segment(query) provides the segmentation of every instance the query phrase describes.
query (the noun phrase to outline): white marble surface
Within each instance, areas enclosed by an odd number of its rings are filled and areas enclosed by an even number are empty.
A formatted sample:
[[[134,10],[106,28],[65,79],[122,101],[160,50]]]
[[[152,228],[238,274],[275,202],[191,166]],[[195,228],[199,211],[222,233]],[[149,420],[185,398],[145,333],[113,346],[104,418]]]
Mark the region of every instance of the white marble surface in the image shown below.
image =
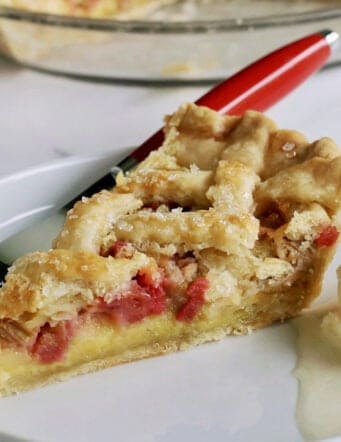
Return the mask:
[[[121,146],[132,146],[141,142],[162,124],[162,116],[174,110],[180,103],[197,98],[206,90],[208,86],[184,87],[156,87],[126,86],[108,83],[102,84],[47,75],[16,66],[4,60],[0,60],[0,176],[62,156],[87,153],[107,152]],[[341,67],[328,69],[317,74],[284,100],[268,112],[283,127],[289,127],[302,130],[312,139],[325,135],[332,136],[341,146]]]

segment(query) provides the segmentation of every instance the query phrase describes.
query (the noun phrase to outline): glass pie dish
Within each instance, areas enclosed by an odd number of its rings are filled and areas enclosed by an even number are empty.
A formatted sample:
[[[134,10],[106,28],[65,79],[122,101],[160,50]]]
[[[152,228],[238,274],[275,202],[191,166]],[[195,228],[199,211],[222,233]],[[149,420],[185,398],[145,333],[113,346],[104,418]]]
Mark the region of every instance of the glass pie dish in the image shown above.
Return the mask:
[[[152,82],[190,82],[215,81],[224,78],[249,63],[279,46],[310,33],[326,28],[341,32],[341,0],[332,0],[183,0],[165,6],[134,19],[102,19],[57,15],[0,6],[0,53],[22,64],[49,72],[101,79]],[[341,51],[337,50],[329,63],[335,64],[341,61]]]

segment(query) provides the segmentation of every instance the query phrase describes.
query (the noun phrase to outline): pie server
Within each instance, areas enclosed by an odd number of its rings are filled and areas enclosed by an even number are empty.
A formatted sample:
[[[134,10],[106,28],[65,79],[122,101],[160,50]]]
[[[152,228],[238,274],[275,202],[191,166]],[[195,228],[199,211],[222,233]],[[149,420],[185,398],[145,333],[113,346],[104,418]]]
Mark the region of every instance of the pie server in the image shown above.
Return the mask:
[[[72,171],[72,161],[68,160],[68,164],[63,168],[57,161],[43,177],[40,190],[34,195],[30,194],[26,179],[26,190],[20,187],[20,177],[29,176],[30,170],[0,180],[0,200],[5,201],[11,195],[12,205],[7,208],[3,205],[0,215],[0,242],[7,240],[0,248],[11,248],[19,238],[8,238],[40,220],[51,215],[61,208],[69,209],[80,196],[89,196],[104,188],[112,188],[115,184],[115,176],[120,170],[127,171],[143,160],[151,151],[157,149],[163,142],[162,128],[148,139],[136,150],[111,169],[109,165],[115,163],[114,154],[112,161],[108,161],[108,157],[98,158],[86,158],[80,163],[76,161],[74,166],[83,170],[82,179],[74,179]],[[206,106],[223,114],[239,115],[248,109],[264,111],[290,92],[312,74],[322,67],[331,54],[331,48],[338,39],[338,34],[330,30],[324,30],[295,41],[265,56],[222,82],[196,101],[196,104]],[[7,268],[5,264],[0,263],[0,281]],[[54,188],[53,195],[47,190]],[[95,183],[86,189],[90,182]],[[60,187],[60,178],[64,184]]]

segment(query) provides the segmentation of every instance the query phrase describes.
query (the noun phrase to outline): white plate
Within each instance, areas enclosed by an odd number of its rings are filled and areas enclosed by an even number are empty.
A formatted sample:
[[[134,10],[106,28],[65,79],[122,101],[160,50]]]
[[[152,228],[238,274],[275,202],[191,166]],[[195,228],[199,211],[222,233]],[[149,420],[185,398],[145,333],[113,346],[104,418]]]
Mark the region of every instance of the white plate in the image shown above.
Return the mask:
[[[117,151],[113,154],[92,156],[74,157],[59,160],[49,164],[31,168],[11,175],[5,176],[0,179],[0,199],[3,203],[0,215],[0,242],[32,223],[55,212],[55,208],[61,207],[103,176],[107,174],[118,159]]]
[[[207,344],[185,352],[159,357],[119,366],[96,373],[75,378],[68,381],[0,400],[0,441],[25,440],[56,442],[104,441],[145,442],[204,442],[249,441],[290,442],[303,440],[298,431],[295,420],[295,407],[297,391],[297,383],[291,372],[295,364],[295,334],[289,324],[273,326],[244,337],[229,337],[218,343]],[[323,292],[325,298],[335,296],[336,290],[335,259],[327,274]],[[34,181],[30,173],[29,189],[32,194],[36,194],[46,182],[46,171],[43,166],[36,170]],[[72,167],[76,178],[81,179],[82,169],[76,165],[84,160],[72,158],[63,162]],[[40,235],[46,244],[55,234],[55,226]],[[59,187],[67,192],[70,181],[66,176],[60,178]],[[21,237],[21,246],[25,246],[27,238]],[[16,204],[13,199],[8,199],[7,205]],[[5,253],[3,244],[0,253]],[[21,184],[25,187],[24,179]]]

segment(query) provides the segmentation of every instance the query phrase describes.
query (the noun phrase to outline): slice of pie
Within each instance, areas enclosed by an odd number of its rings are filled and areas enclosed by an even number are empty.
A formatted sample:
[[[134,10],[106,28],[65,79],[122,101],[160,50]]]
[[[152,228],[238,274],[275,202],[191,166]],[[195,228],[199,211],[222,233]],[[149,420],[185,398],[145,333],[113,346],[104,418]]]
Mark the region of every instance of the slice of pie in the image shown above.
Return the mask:
[[[131,173],[118,176],[114,191],[104,191],[77,203],[67,216],[64,227],[50,251],[32,253],[17,260],[10,270],[0,291],[0,390],[2,394],[14,393],[37,385],[121,363],[187,348],[204,342],[217,340],[228,334],[241,334],[293,316],[309,305],[319,293],[324,270],[334,254],[339,233],[338,217],[341,205],[341,157],[335,143],[325,138],[311,144],[298,132],[278,129],[274,123],[262,114],[250,111],[241,117],[222,116],[206,108],[187,103],[166,120],[164,143]]]

